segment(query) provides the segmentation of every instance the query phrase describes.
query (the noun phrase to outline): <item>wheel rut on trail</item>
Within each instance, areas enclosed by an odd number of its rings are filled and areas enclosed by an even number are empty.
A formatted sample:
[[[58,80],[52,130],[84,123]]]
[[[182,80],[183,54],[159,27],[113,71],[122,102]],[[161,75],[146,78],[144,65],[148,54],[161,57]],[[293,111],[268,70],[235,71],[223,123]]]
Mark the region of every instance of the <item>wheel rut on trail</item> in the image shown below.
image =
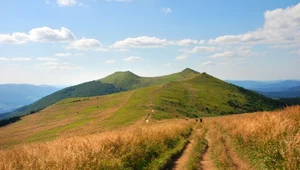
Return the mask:
[[[202,160],[200,162],[200,169],[203,170],[216,170],[216,168],[213,161],[210,156],[211,148],[210,149],[211,140],[206,134],[205,140],[206,138],[208,145],[207,143],[207,147],[204,154],[203,153]]]
[[[248,170],[252,169],[248,164],[241,159],[233,149],[228,143],[228,141],[226,141],[225,145],[225,149],[226,153],[230,160],[233,166],[233,169],[238,170]]]
[[[228,137],[222,135],[222,136],[220,137],[224,139],[224,143],[221,145],[224,147],[225,151],[225,153],[230,162],[231,166],[230,169],[239,170],[249,170],[253,169],[250,165],[239,157],[239,156],[232,147],[229,142],[229,141]],[[218,169],[215,164],[210,155],[211,151],[212,142],[213,138],[210,137],[209,132],[205,137],[205,138],[207,141],[207,148],[201,159],[200,164],[200,170],[214,170]],[[216,153],[219,154],[223,154],[221,153]]]
[[[192,138],[187,145],[187,146],[183,152],[182,156],[178,159],[177,160],[174,164],[174,168],[173,166],[172,170],[184,170],[185,168],[185,166],[189,159],[189,157],[191,153],[193,144],[195,142]]]

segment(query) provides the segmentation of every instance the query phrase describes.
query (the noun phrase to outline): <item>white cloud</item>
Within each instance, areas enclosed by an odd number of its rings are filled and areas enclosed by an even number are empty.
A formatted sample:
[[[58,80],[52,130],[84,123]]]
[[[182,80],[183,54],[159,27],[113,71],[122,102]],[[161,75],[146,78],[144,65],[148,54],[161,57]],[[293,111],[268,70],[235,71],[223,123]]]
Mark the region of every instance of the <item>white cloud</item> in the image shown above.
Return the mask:
[[[94,39],[90,39],[82,38],[82,39],[71,42],[69,46],[68,45],[68,49],[74,49],[87,51],[91,50],[92,51],[107,51],[108,49],[103,48],[103,46],[98,40]]]
[[[253,44],[260,43],[266,43],[270,44],[279,43],[289,43],[300,42],[300,3],[296,5],[289,7],[285,9],[280,8],[273,10],[264,12],[264,17],[265,19],[263,27],[257,29],[257,30],[242,34],[236,35],[226,35],[218,37],[215,39],[208,40],[210,44],[224,44],[247,43]]]
[[[216,47],[212,46],[198,46],[194,47],[194,48],[190,50],[187,50],[185,49],[179,51],[189,53],[194,53],[209,52],[214,52],[218,50]]]
[[[119,48],[123,49],[132,48],[157,48],[166,46],[168,43],[166,39],[160,39],[155,37],[141,36],[142,37],[131,38],[127,38],[124,40],[118,41],[114,43],[114,44],[109,47],[113,48]]]
[[[61,27],[61,29],[60,30],[56,29],[52,29],[48,27],[42,27],[38,28],[35,28],[29,31],[29,34],[18,32],[12,33],[11,35],[9,34],[0,34],[0,45],[1,43],[8,44],[21,44],[26,43],[31,41],[44,42],[60,42],[73,41],[75,38],[74,34],[69,30],[67,28]]]
[[[38,64],[34,67],[41,69],[50,70],[76,70],[81,69],[80,67],[76,66],[74,66],[70,64],[67,62],[59,62],[49,61],[49,62]]]
[[[172,63],[168,63],[164,65],[164,66],[168,67],[172,65]]]
[[[123,61],[128,62],[140,61],[143,59],[141,57],[135,56],[130,56],[128,57],[123,59]]]
[[[10,59],[11,58],[1,57],[0,56],[0,61],[9,61]]]
[[[179,46],[187,46],[194,45],[198,44],[198,41],[196,40],[188,39],[184,39],[182,40],[176,41],[173,43]]]
[[[24,57],[16,57],[10,58],[4,57],[0,57],[0,61],[30,61],[31,59],[32,58]]]
[[[56,61],[59,59],[54,58],[40,57],[38,58],[36,58],[36,60],[41,61]]]
[[[300,43],[298,44],[279,44],[271,46],[270,48],[279,49],[289,49],[296,48],[300,47]]]
[[[71,41],[75,40],[75,36],[74,35],[71,31],[66,28],[62,27],[61,28],[60,30],[54,29],[52,29],[48,27],[42,27],[40,28],[35,28],[30,31],[29,34],[30,39],[34,41],[47,41],[51,42],[64,41]]]
[[[81,53],[75,53],[75,56],[85,56],[85,54]]]
[[[56,1],[58,5],[63,6],[71,6],[76,4],[77,3],[76,0],[58,0]]]
[[[188,58],[189,57],[185,54],[183,54],[181,55],[176,57],[175,60],[184,60]]]
[[[104,62],[107,64],[111,64],[115,63],[115,60],[108,60]]]
[[[162,8],[162,11],[167,14],[171,13],[172,12],[171,8]]]
[[[220,53],[216,53],[216,54],[210,56],[210,58],[225,58],[238,57],[242,57],[252,55],[257,55],[258,53],[251,52],[250,50],[244,50],[242,51],[225,51]]]
[[[209,66],[216,65],[214,62],[210,61],[205,61],[207,62],[203,62],[202,65],[205,66]]]
[[[204,40],[200,40],[199,43],[199,45],[203,45],[207,42]]]
[[[56,53],[55,56],[58,57],[64,57],[71,56],[73,54],[71,53]]]
[[[128,52],[130,50],[128,49],[118,49],[115,51],[122,52]]]
[[[300,55],[300,50],[295,50],[297,51],[292,51],[291,54]]]

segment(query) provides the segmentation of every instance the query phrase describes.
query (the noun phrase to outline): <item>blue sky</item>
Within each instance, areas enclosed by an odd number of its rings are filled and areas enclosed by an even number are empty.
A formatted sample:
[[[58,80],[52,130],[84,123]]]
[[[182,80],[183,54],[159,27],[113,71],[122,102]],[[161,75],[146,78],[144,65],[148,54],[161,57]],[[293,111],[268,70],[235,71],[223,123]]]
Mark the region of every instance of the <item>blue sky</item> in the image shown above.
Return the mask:
[[[14,0],[5,0],[0,7],[0,83],[19,83],[65,85],[76,84],[104,77],[116,71],[131,71],[142,76],[158,76],[178,72],[188,67],[201,72],[206,72],[221,79],[242,80],[271,80],[300,79],[300,72],[298,68],[300,64],[300,2],[293,0],[278,1],[270,0],[254,0],[244,1],[230,0],[226,1],[216,0],[205,1],[201,0],[59,0],[28,0],[24,1]]]

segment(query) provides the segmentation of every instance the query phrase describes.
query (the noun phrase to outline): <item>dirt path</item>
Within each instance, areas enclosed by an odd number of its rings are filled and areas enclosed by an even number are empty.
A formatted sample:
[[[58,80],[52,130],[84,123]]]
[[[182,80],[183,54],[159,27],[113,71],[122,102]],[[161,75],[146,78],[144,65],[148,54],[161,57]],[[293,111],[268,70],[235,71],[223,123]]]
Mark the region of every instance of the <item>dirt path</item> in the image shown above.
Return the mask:
[[[152,107],[153,104],[152,103],[153,95],[159,91],[163,88],[165,84],[162,84],[164,85],[160,85],[162,86],[160,87],[149,95],[148,104],[146,105],[149,109],[150,112],[149,113],[146,118],[146,122],[148,122],[150,118],[151,118],[153,113],[155,113],[155,111]]]
[[[183,170],[185,169],[184,165],[185,166],[188,160],[192,150],[192,148],[194,141],[195,140],[191,139],[188,144],[183,153],[181,157],[176,161],[172,170]]]
[[[200,162],[200,169],[203,170],[216,170],[216,168],[213,162],[213,161],[210,156],[210,149],[211,151],[210,147],[211,139],[206,135],[205,139],[207,140],[208,144],[208,146],[203,156],[201,161]]]
[[[225,150],[227,155],[230,159],[231,162],[234,167],[233,168],[237,170],[249,170],[251,169],[249,165],[243,161],[231,147],[228,143],[228,141],[226,141],[225,146]]]

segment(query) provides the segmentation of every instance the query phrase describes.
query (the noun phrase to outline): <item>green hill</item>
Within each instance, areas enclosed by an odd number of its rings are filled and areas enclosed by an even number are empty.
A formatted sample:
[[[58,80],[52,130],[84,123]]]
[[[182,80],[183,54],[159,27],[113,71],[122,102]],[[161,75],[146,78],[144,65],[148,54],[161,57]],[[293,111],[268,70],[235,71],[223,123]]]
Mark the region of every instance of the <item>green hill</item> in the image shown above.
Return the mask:
[[[114,93],[124,91],[131,90],[152,85],[161,84],[171,81],[178,81],[190,78],[200,74],[197,72],[187,68],[181,72],[169,75],[158,77],[141,77],[134,74],[128,71],[124,72],[117,72],[104,78],[97,81],[93,81],[84,83],[74,86],[69,87],[56,92],[41,99],[32,104],[22,107],[10,113],[6,114],[0,115],[0,119],[6,119],[12,117],[25,115],[35,113],[63,99],[74,97],[87,97],[96,96]]]
[[[175,75],[165,76],[170,79],[175,79],[180,81],[169,81],[159,78],[161,82],[167,82],[161,84],[148,86],[124,92],[114,93],[119,91],[113,84],[104,84],[98,81],[89,82],[84,84],[67,88],[51,95],[38,102],[54,102],[62,98],[66,98],[36,113],[21,118],[21,120],[8,126],[1,127],[0,140],[0,146],[10,146],[18,143],[50,140],[59,136],[69,136],[90,134],[143,122],[150,117],[150,121],[172,118],[192,118],[242,113],[263,110],[272,110],[282,106],[280,102],[271,99],[254,92],[229,84],[205,73],[202,74],[186,70]],[[98,94],[103,96],[72,98],[68,98],[74,96],[94,95]],[[147,80],[134,75],[141,81]],[[113,93],[115,94],[103,95],[106,93]]]

